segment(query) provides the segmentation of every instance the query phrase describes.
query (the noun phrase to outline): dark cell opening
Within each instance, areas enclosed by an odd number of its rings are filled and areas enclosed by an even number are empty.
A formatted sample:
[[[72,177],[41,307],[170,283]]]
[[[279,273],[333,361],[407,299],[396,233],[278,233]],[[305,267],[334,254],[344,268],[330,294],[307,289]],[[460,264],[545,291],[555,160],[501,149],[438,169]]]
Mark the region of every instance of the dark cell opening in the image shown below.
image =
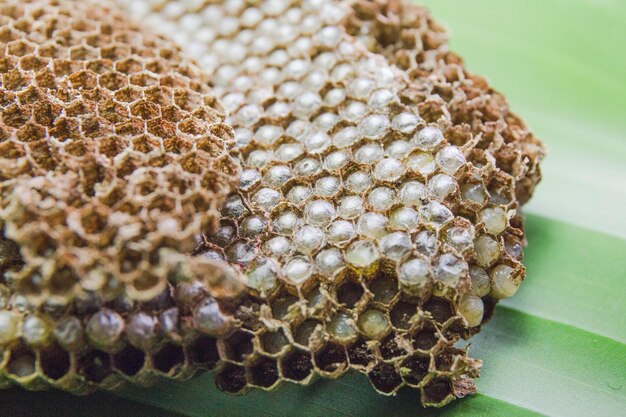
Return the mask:
[[[110,357],[107,353],[97,350],[93,350],[83,355],[79,360],[79,370],[85,377],[89,381],[99,383],[112,373]]]
[[[294,333],[294,340],[298,343],[303,346],[308,346],[310,338],[318,324],[321,324],[315,320],[305,320],[294,328],[293,335]]]
[[[402,364],[401,367],[409,370],[410,371],[403,376],[405,381],[409,384],[414,385],[418,385],[429,373],[428,369],[429,369],[430,358],[426,356],[413,355],[405,360]]]
[[[434,378],[424,386],[424,402],[429,403],[438,403],[444,400],[448,394],[452,393],[452,385],[449,379],[445,378]]]
[[[382,274],[372,282],[369,286],[370,291],[374,294],[374,301],[379,302],[383,304],[387,304],[394,298],[398,291],[398,285],[396,280],[391,276],[387,274]]]
[[[126,375],[133,376],[137,374],[142,368],[145,362],[145,352],[129,345],[122,350],[114,355],[113,356],[113,363],[114,367]]]
[[[261,336],[261,344],[264,351],[268,353],[273,354],[280,352],[289,342],[289,341],[284,332],[283,329],[279,329],[275,332],[267,332]]]
[[[347,358],[343,347],[334,343],[328,343],[315,353],[314,358],[319,369],[328,372],[332,372],[347,364]]]
[[[438,298],[431,298],[422,307],[424,311],[429,312],[435,320],[439,323],[443,323],[447,320],[452,316],[452,310],[449,303],[445,300]]]
[[[275,360],[267,357],[261,356],[253,366],[249,370],[250,379],[252,384],[266,388],[271,386],[279,379],[278,369]]]
[[[403,348],[399,347],[395,339],[396,335],[393,333],[383,339],[379,347],[380,353],[383,359],[387,360],[402,356],[407,353]]]
[[[351,366],[365,367],[374,360],[374,358],[368,348],[365,340],[361,338],[348,348],[348,355]]]
[[[242,362],[248,354],[249,355],[253,350],[253,345],[252,343],[253,335],[245,332],[240,331],[235,333],[225,340],[226,352],[226,356],[231,360],[238,362]]]
[[[416,349],[427,350],[431,349],[437,343],[438,339],[437,335],[434,329],[430,327],[426,327],[414,335],[413,340],[413,345]]]
[[[68,373],[71,365],[69,353],[64,350],[58,345],[55,344],[48,347],[40,352],[40,363],[43,373],[48,377],[55,380],[59,379]]]
[[[235,394],[240,392],[246,387],[245,370],[243,367],[229,364],[216,375],[216,382],[219,388],[226,392]]]
[[[435,366],[437,370],[444,371],[448,371],[452,368],[454,358],[453,353],[445,352],[443,352],[435,358]]]
[[[180,346],[171,344],[166,344],[157,352],[153,355],[153,364],[156,369],[164,373],[169,373],[184,365],[185,358],[183,350]]]
[[[20,377],[25,377],[34,373],[36,369],[35,364],[36,358],[34,353],[25,347],[14,349],[11,353],[7,368],[8,373]]]
[[[201,335],[194,340],[187,348],[187,354],[191,363],[198,365],[210,370],[214,368],[220,358],[218,352],[216,339],[205,335]]]
[[[303,380],[310,375],[313,368],[311,361],[310,354],[299,349],[294,349],[285,356],[281,361],[281,367],[283,375],[287,378],[297,381]]]
[[[391,321],[393,326],[398,329],[407,329],[411,326],[410,320],[413,316],[417,314],[417,305],[410,303],[401,301],[392,308],[390,315]]]
[[[285,317],[289,310],[290,306],[298,302],[298,298],[295,297],[287,293],[285,293],[275,299],[271,303],[272,313],[274,318],[281,319]]]
[[[368,375],[372,383],[376,388],[379,391],[383,393],[390,393],[395,390],[398,386],[402,384],[402,380],[392,365],[381,363],[374,368]]]
[[[338,302],[344,305],[349,308],[353,308],[355,305],[361,298],[364,292],[363,288],[360,284],[353,281],[347,281],[340,285],[337,290],[337,298]]]

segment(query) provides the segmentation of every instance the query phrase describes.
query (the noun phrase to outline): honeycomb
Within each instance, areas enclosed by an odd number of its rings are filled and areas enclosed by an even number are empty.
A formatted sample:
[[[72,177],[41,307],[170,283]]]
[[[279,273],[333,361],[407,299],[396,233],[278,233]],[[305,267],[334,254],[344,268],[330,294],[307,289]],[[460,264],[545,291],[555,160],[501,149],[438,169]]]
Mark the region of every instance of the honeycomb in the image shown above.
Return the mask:
[[[473,392],[481,364],[455,343],[472,336],[491,315],[498,300],[513,295],[522,281],[523,220],[519,211],[539,180],[543,147],[497,93],[482,79],[465,71],[459,58],[447,50],[445,35],[423,9],[398,1],[275,0],[259,1],[134,1],[122,5],[181,44],[212,77],[208,77],[171,42],[140,30],[106,2],[33,1],[1,4],[3,55],[0,151],[0,223],[0,388],[16,383],[33,390],[53,386],[77,393],[116,388],[127,381],[146,386],[160,376],[185,380],[203,369],[215,369],[218,387],[233,394],[256,388],[271,391],[286,381],[306,385],[318,377],[337,378],[351,370],[365,374],[377,392],[391,396],[404,386],[416,390],[425,406],[440,406]],[[232,148],[244,170],[228,155]]]
[[[420,80],[419,90],[414,92],[424,100],[429,96],[438,95],[446,101],[446,107],[454,124],[468,124],[473,135],[484,137],[477,147],[489,147],[498,167],[512,176],[516,182],[516,196],[521,205],[527,202],[541,178],[540,163],[545,154],[544,146],[532,133],[521,118],[510,111],[507,101],[501,94],[491,88],[485,79],[469,72],[464,68],[462,58],[449,50],[446,31],[432,19],[427,10],[408,0],[357,0],[352,2],[353,12],[347,24],[349,33],[363,41],[369,49],[386,57],[390,63],[404,70],[411,80]]]
[[[207,75],[171,41],[142,31],[113,6],[101,1],[9,0],[0,3],[0,386],[16,383],[36,390],[50,385],[80,393],[99,387],[112,388],[127,380],[146,384],[161,374],[175,378],[190,377],[204,360],[210,360],[214,337],[228,334],[233,326],[232,305],[244,287],[239,271],[205,256],[190,257],[203,233],[219,228],[219,208],[236,185],[240,167],[230,153],[235,143],[233,129],[224,122],[224,110],[207,83]]]
[[[248,0],[169,2],[156,0],[126,4],[132,12],[179,42],[213,74],[210,83],[230,114],[226,122],[234,127],[239,158],[243,167],[238,188],[223,204],[219,231],[207,235],[200,253],[212,259],[221,259],[243,268],[247,277],[247,294],[234,309],[236,331],[220,340],[214,367],[218,386],[228,393],[242,393],[252,388],[272,390],[286,381],[306,385],[317,377],[336,378],[353,369],[366,375],[377,392],[391,396],[404,386],[416,389],[424,406],[440,406],[475,391],[473,380],[478,376],[481,362],[468,356],[467,348],[456,348],[456,342],[475,333],[490,316],[498,300],[515,294],[526,272],[521,262],[524,237],[520,205],[528,199],[540,177],[538,166],[544,148],[509,109],[505,101],[480,78],[465,72],[460,59],[448,51],[443,32],[423,10],[397,1]],[[395,12],[407,8],[401,20]]]

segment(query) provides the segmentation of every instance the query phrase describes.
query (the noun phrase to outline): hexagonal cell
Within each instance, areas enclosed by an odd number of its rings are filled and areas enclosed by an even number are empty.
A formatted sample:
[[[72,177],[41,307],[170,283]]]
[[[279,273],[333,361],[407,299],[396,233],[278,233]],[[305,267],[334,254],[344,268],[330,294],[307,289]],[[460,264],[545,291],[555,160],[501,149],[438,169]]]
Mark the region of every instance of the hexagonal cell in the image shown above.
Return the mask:
[[[294,348],[279,360],[279,363],[282,375],[286,378],[295,381],[303,381],[312,374],[313,366],[310,353],[297,348]]]
[[[312,336],[316,328],[322,324],[318,321],[313,319],[309,319],[302,322],[294,327],[293,332],[294,341],[299,344],[305,347],[309,347],[309,344]]]
[[[230,364],[228,364],[216,374],[215,380],[218,387],[225,392],[233,394],[241,393],[246,387],[246,373],[244,367]]]
[[[281,319],[285,317],[288,313],[292,305],[296,304],[299,300],[298,298],[292,295],[287,292],[282,292],[270,302],[273,317],[277,319]]]
[[[223,341],[224,350],[224,354],[226,358],[239,363],[243,362],[246,356],[247,356],[253,352],[253,334],[239,330]]]
[[[314,360],[317,367],[322,371],[330,373],[333,373],[347,367],[348,359],[344,347],[335,343],[330,342],[326,344],[314,354]]]
[[[128,376],[134,376],[139,372],[144,365],[145,361],[145,352],[130,345],[127,345],[126,347],[112,356],[113,363],[113,367]]]
[[[280,327],[276,332],[269,331],[265,333],[260,336],[261,346],[264,351],[270,354],[276,354],[286,349],[289,344],[289,340],[285,334],[284,330]]]
[[[92,350],[81,357],[78,362],[78,371],[84,376],[87,381],[98,383],[102,382],[106,377],[112,374],[111,363],[110,357],[107,353],[97,350]]]
[[[36,45],[32,43],[22,39],[18,39],[7,43],[6,45],[8,54],[21,57],[26,55],[34,51],[36,47]]]
[[[347,280],[340,285],[337,289],[336,296],[339,303],[344,305],[348,308],[353,308],[363,295],[364,290],[361,284],[357,282],[351,280]]]
[[[411,319],[417,315],[418,311],[417,305],[415,304],[404,301],[401,301],[394,305],[390,313],[390,317],[392,324],[394,328],[399,329],[406,330],[410,328],[413,323],[411,323]]]
[[[415,334],[413,337],[413,344],[414,348],[426,351],[430,350],[431,348],[435,346],[439,339],[438,335],[435,329],[430,326],[426,326]]]
[[[441,324],[448,320],[453,314],[451,306],[449,302],[445,300],[440,298],[432,297],[422,306],[422,310],[429,313],[433,318],[436,322]]]
[[[7,364],[7,372],[12,375],[22,378],[34,374],[36,371],[36,357],[34,352],[25,347],[18,347],[11,350],[9,360]]]
[[[252,365],[247,368],[249,381],[253,385],[264,388],[269,388],[276,384],[279,380],[279,375],[276,360],[265,356],[260,356]]]
[[[361,313],[357,321],[358,326],[362,333],[369,338],[374,339],[381,339],[388,333],[391,328],[390,321],[386,314],[383,310],[376,308],[369,308]]]
[[[220,359],[217,344],[217,340],[209,336],[201,335],[193,340],[185,349],[190,362],[205,369],[212,370]]]
[[[242,299],[238,304],[234,314],[236,319],[240,321],[243,328],[254,331],[260,328],[261,324],[258,319],[260,307],[263,303],[262,301],[250,296],[249,296]]]
[[[179,369],[183,367],[185,360],[184,351],[180,346],[172,344],[166,344],[153,355],[153,364],[155,369],[166,374],[176,373]]]
[[[453,365],[454,361],[454,352],[447,350],[436,356],[435,357],[435,367],[438,371],[445,372],[450,371]]]
[[[448,397],[452,395],[453,391],[453,387],[451,381],[447,378],[436,377],[432,379],[425,385],[423,389],[423,393],[422,402],[425,404],[440,404],[445,401]]]
[[[305,294],[305,297],[307,301],[307,307],[320,310],[326,303],[326,295],[321,291],[319,286],[312,289]]]
[[[69,353],[56,344],[52,344],[39,352],[39,357],[40,367],[44,375],[50,379],[57,380],[66,375],[70,370],[71,366],[71,362]]]
[[[406,350],[400,347],[397,342],[395,333],[392,333],[389,335],[380,342],[379,349],[382,359],[389,360],[403,356],[407,354]]]
[[[371,352],[368,347],[365,339],[361,338],[347,348],[349,360],[351,366],[359,369],[366,367],[375,360],[374,356]]]
[[[403,379],[410,385],[415,386],[419,385],[422,381],[429,373],[430,357],[417,354],[413,354],[413,355],[404,360],[400,366],[404,371],[402,375]]]
[[[369,290],[373,293],[374,297],[374,301],[384,304],[388,304],[395,297],[398,292],[398,287],[397,280],[392,276],[388,274],[380,274],[377,278],[368,285]]]
[[[358,331],[355,320],[353,318],[352,314],[348,311],[342,311],[340,310],[335,313],[326,324],[326,333],[335,340],[344,345],[354,341],[358,336]]]
[[[396,391],[403,383],[402,379],[392,364],[380,363],[373,368],[368,375],[370,381],[377,391],[383,394],[390,394]]]

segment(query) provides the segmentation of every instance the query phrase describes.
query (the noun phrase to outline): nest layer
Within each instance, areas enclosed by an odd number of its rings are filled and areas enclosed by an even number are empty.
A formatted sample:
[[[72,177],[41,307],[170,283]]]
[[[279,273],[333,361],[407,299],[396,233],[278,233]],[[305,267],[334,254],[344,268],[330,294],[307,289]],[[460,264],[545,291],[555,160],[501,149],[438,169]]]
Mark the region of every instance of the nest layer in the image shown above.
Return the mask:
[[[152,373],[189,374],[189,367],[172,365],[172,357],[184,356],[200,331],[216,335],[228,332],[230,323],[226,304],[244,287],[237,272],[205,258],[190,259],[187,253],[194,250],[199,234],[217,228],[220,205],[237,183],[239,165],[229,154],[234,144],[233,129],[224,122],[224,111],[207,83],[207,76],[170,41],[140,30],[113,6],[99,1],[4,1],[0,6],[0,82],[0,309],[0,375],[33,389],[50,383],[69,390],[86,391],[95,385],[116,386],[111,367],[131,378],[145,368],[144,379]],[[209,308],[224,321],[208,330],[202,317]]]
[[[472,336],[491,315],[498,300],[514,295],[524,276],[522,248],[525,243],[520,206],[529,198],[540,177],[541,144],[484,80],[467,72],[457,56],[448,51],[445,34],[422,8],[400,1],[153,1],[139,1],[123,6],[176,41],[212,76],[206,77],[163,38],[155,39],[118,54],[110,66],[84,63],[79,72],[94,72],[94,83],[75,94],[94,94],[93,117],[103,118],[98,136],[89,135],[83,117],[76,121],[80,158],[66,150],[67,145],[45,125],[38,140],[24,141],[14,126],[0,145],[24,150],[0,161],[18,174],[2,178],[2,190],[9,197],[2,210],[6,239],[0,243],[6,311],[0,313],[0,342],[7,344],[1,369],[6,379],[31,387],[53,384],[79,393],[95,386],[113,387],[126,380],[148,385],[158,375],[186,379],[198,368],[215,370],[219,388],[239,394],[255,387],[270,391],[286,381],[306,385],[317,377],[337,378],[352,369],[365,374],[378,392],[390,396],[405,386],[418,390],[423,405],[436,407],[473,392],[481,364],[455,343]],[[16,226],[22,221],[63,249],[46,279],[33,279],[42,269],[35,231]],[[119,24],[106,32],[122,46],[146,36],[123,19],[90,14],[98,27],[112,19]],[[99,208],[134,215],[131,245],[123,245],[125,235]],[[143,81],[155,75],[160,93],[156,113],[132,110],[155,86]],[[57,296],[51,283],[67,265],[73,272],[70,291]],[[125,103],[112,122],[103,115],[101,102]],[[30,86],[17,85],[8,93],[4,114]],[[121,190],[123,204],[106,204],[109,189]],[[227,156],[231,145],[242,169],[229,197],[237,165]],[[65,357],[68,367],[49,371],[50,357]],[[19,27],[15,4],[2,14],[12,20],[8,28]],[[123,71],[129,58],[128,53],[141,63],[134,72]],[[70,36],[82,52],[93,38]],[[35,158],[32,143],[43,143],[48,156]],[[100,85],[112,78],[128,80],[114,88]],[[66,329],[82,336],[72,345]],[[7,66],[7,79],[15,79],[15,66]],[[136,143],[159,145],[136,152]],[[54,74],[62,86],[71,76]],[[126,133],[128,123],[143,129]],[[194,257],[183,255],[195,244]],[[224,103],[225,119],[215,96]],[[86,224],[101,225],[85,233]],[[84,262],[104,253],[99,262]],[[172,106],[177,117],[168,119]]]

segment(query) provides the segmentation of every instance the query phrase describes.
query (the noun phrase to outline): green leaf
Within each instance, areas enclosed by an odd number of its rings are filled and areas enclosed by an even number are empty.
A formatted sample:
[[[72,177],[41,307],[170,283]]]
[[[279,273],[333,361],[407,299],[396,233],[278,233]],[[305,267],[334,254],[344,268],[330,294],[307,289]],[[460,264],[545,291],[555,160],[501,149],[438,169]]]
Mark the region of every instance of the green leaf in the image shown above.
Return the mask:
[[[474,72],[488,77],[548,145],[550,153],[543,166],[544,179],[528,207],[526,265],[528,269],[526,281],[516,296],[499,305],[493,320],[472,340],[471,353],[485,362],[478,384],[479,394],[456,402],[439,410],[422,410],[414,393],[404,389],[393,399],[376,395],[362,376],[353,374],[336,381],[318,381],[306,389],[289,384],[272,393],[256,391],[242,397],[227,396],[216,389],[210,374],[185,383],[164,382],[149,390],[133,388],[116,394],[124,399],[104,393],[85,399],[58,393],[26,393],[16,390],[0,393],[0,415],[89,415],[184,416],[361,416],[365,415],[412,416],[522,416],[539,415],[562,416],[623,416],[626,412],[626,226],[623,213],[626,202],[626,118],[623,113],[626,108],[626,54],[622,51],[626,42],[626,2],[618,0],[424,0],[437,20],[446,24],[452,33],[451,47],[466,59],[467,64]],[[102,405],[109,405],[112,411],[106,414]]]

